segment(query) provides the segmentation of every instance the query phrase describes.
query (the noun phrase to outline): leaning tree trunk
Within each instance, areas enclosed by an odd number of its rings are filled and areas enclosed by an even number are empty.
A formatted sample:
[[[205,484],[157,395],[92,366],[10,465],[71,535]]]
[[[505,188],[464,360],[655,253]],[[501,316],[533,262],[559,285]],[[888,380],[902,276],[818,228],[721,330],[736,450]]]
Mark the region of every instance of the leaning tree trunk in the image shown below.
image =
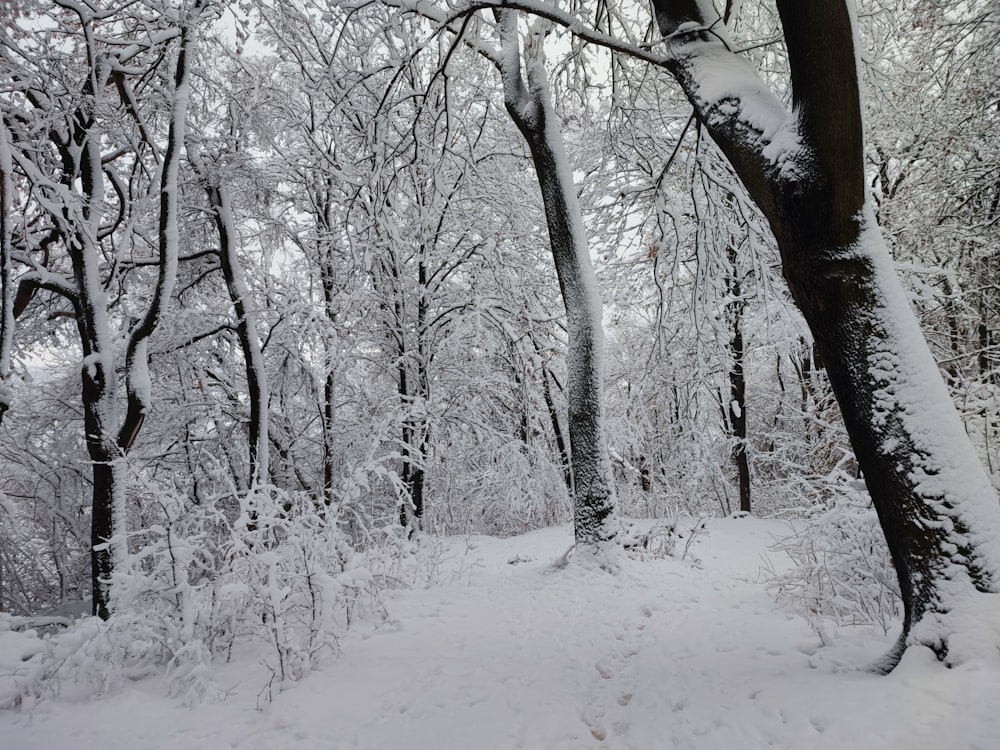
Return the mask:
[[[1000,579],[1000,513],[994,491],[968,439],[896,275],[865,193],[862,126],[852,19],[845,2],[829,0],[778,0],[790,60],[794,109],[789,114],[744,59],[732,52],[716,15],[704,15],[712,5],[695,0],[652,0],[661,32],[666,36],[670,71],[683,87],[699,118],[717,142],[768,219],[777,240],[789,288],[810,327],[844,417],[853,446],[882,525],[899,579],[905,614],[902,636],[880,667],[891,670],[911,642],[927,645],[942,658],[957,661],[965,657],[960,621],[951,616],[956,609],[975,610],[976,592],[996,592]]]
[[[540,38],[534,41],[535,58],[526,61],[527,85],[521,77],[521,61],[516,11],[499,11],[501,30],[501,71],[506,109],[529,145],[542,194],[551,248],[567,317],[568,345],[568,425],[573,485],[575,536],[578,543],[592,544],[608,540],[614,536],[615,497],[603,426],[602,365],[603,334],[601,305],[571,170],[556,123],[544,75]]]

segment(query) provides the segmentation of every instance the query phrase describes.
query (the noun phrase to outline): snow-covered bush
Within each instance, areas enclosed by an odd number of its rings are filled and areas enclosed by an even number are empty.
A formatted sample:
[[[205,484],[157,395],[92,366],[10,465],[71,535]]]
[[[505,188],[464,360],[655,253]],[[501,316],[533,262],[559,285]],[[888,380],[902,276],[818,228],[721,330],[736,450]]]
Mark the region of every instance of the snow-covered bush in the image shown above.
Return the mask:
[[[14,629],[22,621],[6,613],[0,613],[0,709],[17,706],[35,697],[32,687],[39,682],[39,670],[43,669],[46,645],[35,630],[20,632]]]
[[[673,557],[682,560],[688,559],[693,543],[707,532],[704,518],[683,517],[676,506],[668,512],[667,517],[657,521],[646,531],[641,531],[639,525],[630,524],[622,536],[623,547],[644,558],[659,559]],[[701,564],[693,555],[690,559],[697,564]]]
[[[795,566],[783,573],[772,573],[769,588],[776,600],[804,617],[822,640],[827,641],[829,624],[842,625],[875,624],[887,632],[902,614],[895,573],[877,516],[863,483],[840,474],[831,476],[831,500],[807,510],[803,519],[792,522],[793,533],[775,542],[770,549],[788,555]]]
[[[82,618],[65,629],[60,629],[69,622],[59,618],[29,618],[0,613],[0,708],[28,708],[39,699],[50,695],[73,692],[77,695],[99,695],[120,684],[123,678],[135,675],[126,670],[122,647],[127,643],[111,624],[94,617]],[[135,633],[138,641],[143,634]]]
[[[163,674],[170,694],[187,703],[213,697],[212,664],[229,658],[236,647],[249,646],[272,672],[269,688],[302,678],[322,658],[337,651],[337,638],[354,622],[386,617],[381,601],[384,590],[433,581],[440,567],[440,547],[425,539],[409,540],[399,531],[368,532],[361,547],[350,543],[333,508],[317,507],[312,498],[266,488],[241,499],[238,518],[220,509],[226,503],[195,505],[163,486],[144,480],[141,499],[145,517],[156,516],[156,522],[128,536],[128,551],[113,575],[112,616],[107,622],[89,616],[55,632],[43,633],[32,628],[33,619],[6,616],[0,623],[0,708],[26,705],[38,698],[74,690],[80,697],[113,691],[125,680]]]
[[[431,532],[451,534],[474,533],[508,536],[566,521],[572,517],[572,508],[562,471],[542,444],[529,444],[484,431],[475,449],[464,454],[442,452],[434,455],[429,468],[429,495],[425,528]]]

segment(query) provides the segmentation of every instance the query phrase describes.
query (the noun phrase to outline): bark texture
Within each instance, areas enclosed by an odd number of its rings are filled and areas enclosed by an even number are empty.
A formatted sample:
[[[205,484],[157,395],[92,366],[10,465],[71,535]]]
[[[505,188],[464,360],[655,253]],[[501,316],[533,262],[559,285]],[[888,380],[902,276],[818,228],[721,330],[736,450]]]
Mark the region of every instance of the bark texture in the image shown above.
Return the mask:
[[[881,667],[891,670],[909,642],[921,642],[947,659],[953,628],[941,623],[971,592],[996,592],[1000,562],[997,540],[1000,518],[996,495],[971,446],[896,276],[865,194],[862,125],[852,17],[843,0],[778,0],[791,66],[794,111],[788,113],[742,57],[732,53],[717,17],[702,15],[708,3],[652,1],[670,53],[668,68],[682,86],[697,115],[733,165],[747,189],[766,216],[779,245],[786,281],[814,336],[817,352],[828,372],[858,460],[885,533],[899,579],[905,612],[904,633]]]
[[[0,116],[0,425],[13,397],[7,382],[9,378],[13,343],[14,315],[14,282],[12,272],[12,241],[13,169],[10,147],[6,125]]]
[[[591,545],[614,537],[615,496],[603,425],[602,364],[603,333],[601,319],[601,304],[595,280],[570,165],[565,153],[550,101],[543,63],[540,57],[540,38],[526,56],[527,82],[521,77],[521,59],[515,11],[500,11],[501,33],[501,70],[507,111],[528,143],[541,189],[551,249],[567,317],[568,345],[568,426],[574,512],[575,537],[578,543]]]

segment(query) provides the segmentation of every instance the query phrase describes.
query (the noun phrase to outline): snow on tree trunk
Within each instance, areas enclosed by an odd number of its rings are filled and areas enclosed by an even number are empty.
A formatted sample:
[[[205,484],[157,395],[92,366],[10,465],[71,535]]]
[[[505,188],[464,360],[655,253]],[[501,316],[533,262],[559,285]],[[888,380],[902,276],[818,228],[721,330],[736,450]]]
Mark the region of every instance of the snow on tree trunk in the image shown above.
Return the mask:
[[[210,207],[214,211],[220,246],[219,251],[220,263],[235,317],[237,334],[243,355],[249,401],[250,417],[248,429],[250,487],[270,482],[268,422],[269,388],[251,292],[246,282],[237,250],[237,230],[229,192],[217,176],[209,174],[199,155],[189,147],[189,159],[204,184]]]
[[[728,281],[729,293],[733,301],[728,306],[731,315],[729,349],[731,360],[728,373],[729,391],[727,422],[733,442],[731,456],[737,470],[741,512],[750,513],[752,509],[751,502],[751,482],[747,440],[746,382],[745,369],[745,348],[743,331],[744,303],[741,298],[742,290],[740,281],[737,276],[738,270],[735,249],[729,248],[729,256],[732,275]]]
[[[899,282],[870,209],[867,205],[858,240],[850,246],[830,248],[787,274],[796,299],[813,330],[820,351],[893,556],[905,609],[904,636],[921,620],[911,638],[947,657],[949,633],[928,625],[958,606],[965,590],[993,591],[1000,580],[1000,529],[995,492],[975,454]]]
[[[669,67],[703,122],[767,217],[778,243],[788,284],[811,329],[845,419],[851,440],[885,533],[900,583],[906,618],[900,640],[879,668],[892,669],[909,643],[928,645],[943,659],[961,662],[984,643],[971,634],[984,632],[966,616],[975,610],[996,611],[996,596],[985,602],[977,597],[1000,587],[1000,512],[994,490],[976,456],[893,269],[866,194],[862,156],[862,125],[852,17],[845,3],[822,0],[784,0],[778,3],[789,54],[794,100],[794,111],[789,114],[743,58],[733,54],[717,16],[707,3],[653,0],[657,20],[668,44]]]
[[[0,117],[0,425],[10,405],[13,395],[7,382],[9,378],[12,354],[14,321],[13,306],[14,292],[11,257],[12,243],[13,164],[6,125]]]
[[[76,320],[84,355],[81,370],[81,397],[84,408],[84,424],[87,448],[92,462],[92,515],[91,519],[93,614],[106,619],[109,614],[109,588],[115,557],[112,550],[113,536],[119,519],[124,516],[124,488],[120,479],[120,457],[116,434],[118,425],[117,382],[107,310],[107,296],[101,283],[99,250],[92,238],[96,237],[96,226],[81,227],[69,246],[78,297]],[[85,148],[84,170],[84,188],[86,195],[101,195],[99,169],[86,170],[87,163],[99,165],[100,156],[95,139],[88,138]],[[100,212],[92,209],[92,214],[99,218]]]
[[[571,170],[551,104],[542,57],[542,33],[533,33],[525,58],[527,85],[521,77],[521,59],[515,11],[501,11],[501,69],[506,109],[529,144],[543,198],[550,243],[567,317],[568,343],[568,426],[573,485],[575,538],[579,544],[596,544],[614,537],[615,499],[611,467],[604,436],[602,381],[603,352],[602,307]]]
[[[165,153],[160,175],[159,253],[158,278],[153,298],[142,319],[130,332],[126,353],[126,370],[127,412],[117,440],[122,451],[127,452],[133,444],[150,408],[151,400],[151,386],[148,368],[148,340],[167,311],[176,279],[179,251],[177,190],[180,160],[184,150],[185,122],[191,90],[189,57],[196,33],[197,18],[187,20],[181,30],[181,39],[175,71],[173,99]],[[196,15],[202,4],[197,2],[193,11]]]

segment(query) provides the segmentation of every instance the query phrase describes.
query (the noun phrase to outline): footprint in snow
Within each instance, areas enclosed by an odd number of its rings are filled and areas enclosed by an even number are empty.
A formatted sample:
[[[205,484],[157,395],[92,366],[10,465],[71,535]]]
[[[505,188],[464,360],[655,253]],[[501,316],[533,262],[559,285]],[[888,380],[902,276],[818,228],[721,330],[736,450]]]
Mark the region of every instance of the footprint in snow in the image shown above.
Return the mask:
[[[642,640],[651,636],[644,631],[657,610],[652,605],[644,605],[639,610],[640,618],[622,623],[612,639],[607,642],[614,644],[610,654],[598,660],[594,665],[598,678],[592,685],[592,695],[582,715],[584,721],[593,736],[600,741],[604,741],[610,732],[619,737],[626,735],[630,729],[631,707],[637,687],[637,658],[642,649]]]

